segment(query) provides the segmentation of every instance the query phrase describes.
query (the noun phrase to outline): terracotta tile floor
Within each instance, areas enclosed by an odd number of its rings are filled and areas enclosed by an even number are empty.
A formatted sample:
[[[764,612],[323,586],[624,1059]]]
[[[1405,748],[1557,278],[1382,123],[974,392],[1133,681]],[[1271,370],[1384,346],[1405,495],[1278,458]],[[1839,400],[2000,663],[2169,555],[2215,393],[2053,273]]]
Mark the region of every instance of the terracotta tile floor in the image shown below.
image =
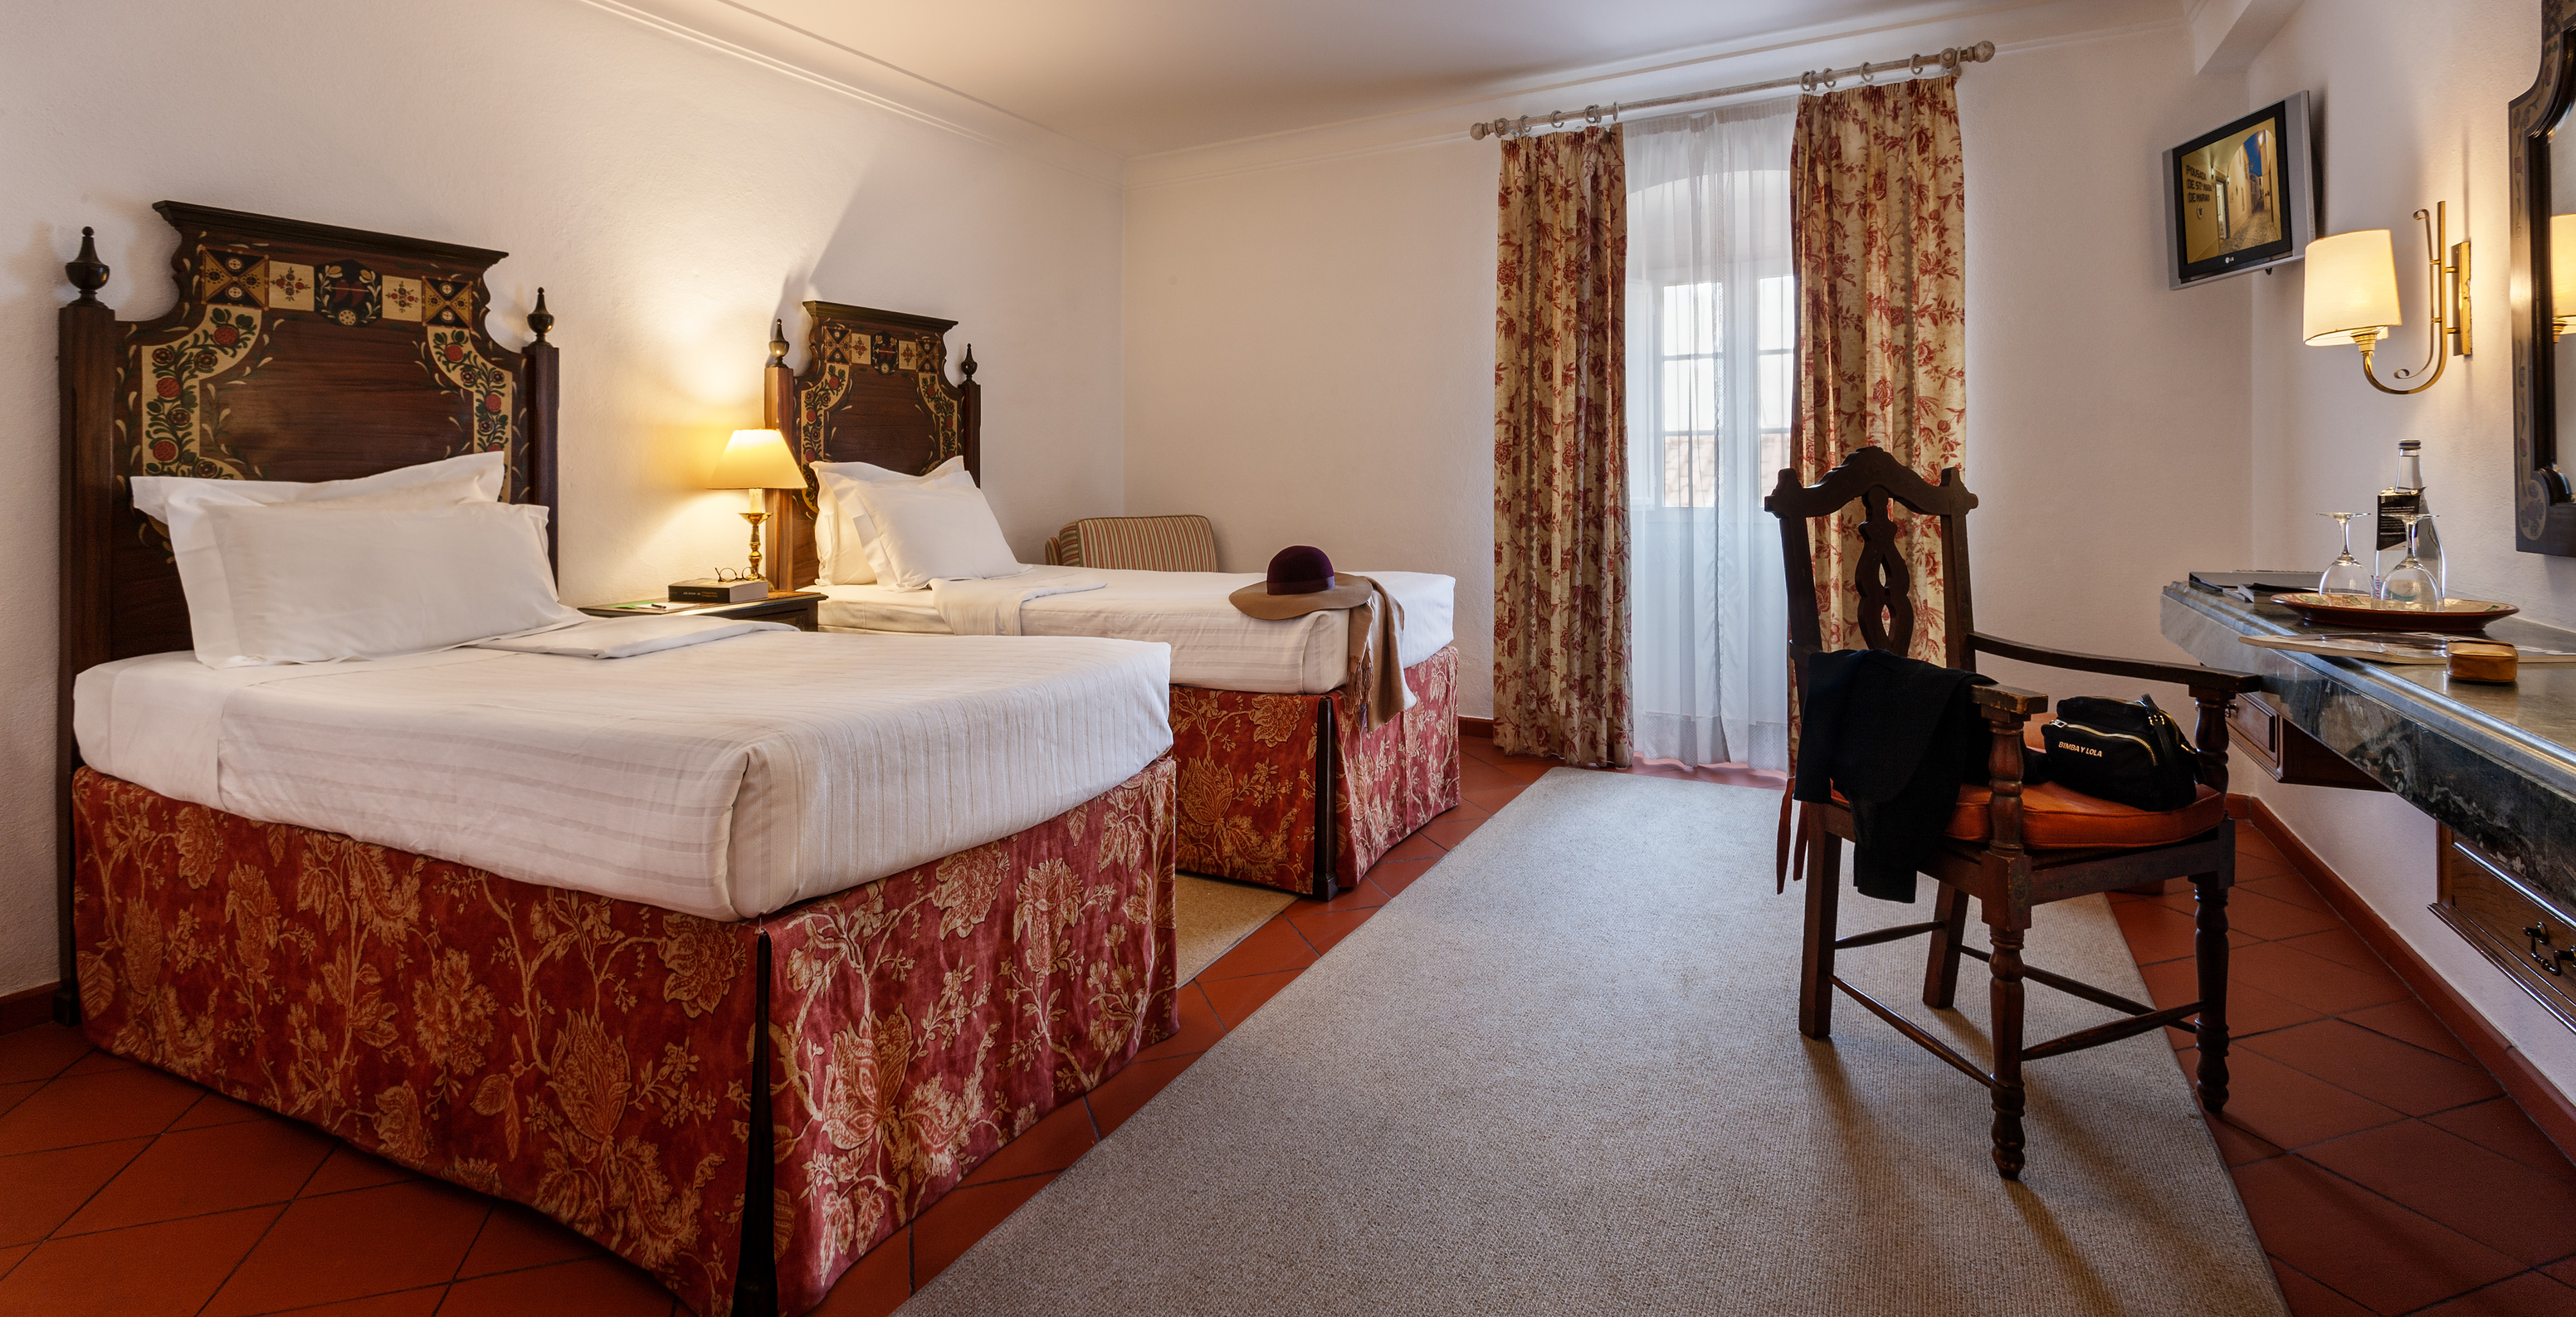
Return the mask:
[[[313,1131],[89,1049],[76,1033],[47,1026],[0,1036],[0,1313],[245,1316],[262,1313],[416,1315],[675,1313],[681,1309],[639,1272],[533,1213],[391,1167]],[[2363,1314],[2576,1314],[2576,1169],[2260,836],[2245,828],[2236,913],[2233,999],[2241,1032],[2230,1112],[2212,1127],[2295,1314]],[[1059,1110],[998,1153],[929,1211],[860,1261],[819,1312],[835,1317],[889,1312],[1144,1105],[1195,1059],[1554,765],[1468,739],[1464,803],[1376,865],[1357,890],[1328,903],[1299,900],[1182,989],[1183,1028],[1083,1100]],[[2113,898],[2122,927],[2159,1003],[2190,993],[2191,899],[2185,895]],[[1777,775],[1641,763],[1636,773],[1776,788]],[[2190,1065],[2189,1035],[2170,1034]]]

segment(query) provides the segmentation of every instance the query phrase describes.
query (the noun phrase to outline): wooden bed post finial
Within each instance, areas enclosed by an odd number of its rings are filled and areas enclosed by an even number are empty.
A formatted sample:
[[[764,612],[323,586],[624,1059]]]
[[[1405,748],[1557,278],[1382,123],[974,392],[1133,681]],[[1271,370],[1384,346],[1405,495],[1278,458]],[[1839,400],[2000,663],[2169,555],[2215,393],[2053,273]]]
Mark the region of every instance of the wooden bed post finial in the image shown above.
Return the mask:
[[[971,381],[977,372],[978,366],[973,354],[973,346],[970,342],[967,346],[960,368],[962,373],[966,380]]]
[[[97,291],[104,287],[111,273],[110,267],[98,259],[94,243],[94,229],[85,225],[82,230],[82,240],[78,256],[64,267],[69,279],[81,292],[78,302],[95,304]]]
[[[783,333],[783,318],[774,318],[772,337],[768,344],[769,361],[767,365],[784,367],[790,346]]]
[[[541,286],[537,291],[536,304],[525,320],[534,335],[534,343],[541,344],[546,343],[546,336],[556,319],[547,309],[544,290]]]

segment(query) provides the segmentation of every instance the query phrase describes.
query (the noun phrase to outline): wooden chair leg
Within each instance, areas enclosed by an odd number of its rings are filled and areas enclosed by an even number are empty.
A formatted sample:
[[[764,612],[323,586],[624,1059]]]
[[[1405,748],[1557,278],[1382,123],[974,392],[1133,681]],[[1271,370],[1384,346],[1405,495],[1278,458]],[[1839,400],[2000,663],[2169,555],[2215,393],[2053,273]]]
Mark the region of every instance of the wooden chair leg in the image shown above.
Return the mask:
[[[1960,951],[1967,911],[1967,897],[1961,890],[1946,884],[1938,884],[1934,919],[1942,926],[1931,935],[1923,996],[1924,1005],[1938,1009],[1949,1009],[1954,1005],[1961,955]]]
[[[1802,1034],[1820,1040],[1829,1038],[1841,861],[1841,840],[1815,826],[1809,840],[1805,900],[1805,917],[1800,984],[1799,1024]]]
[[[2198,1017],[2198,1086],[2201,1104],[2210,1112],[2222,1111],[2230,1094],[2227,1055],[2230,1042],[2227,1011],[2229,956],[2227,901],[2232,884],[2233,852],[2228,853],[2219,872],[2192,876],[2197,905],[2195,956],[2201,1008]]]
[[[2024,1164],[2024,1134],[2022,1120],[2026,1100],[2021,1078],[2024,993],[2021,954],[2026,932],[1994,923],[1990,915],[1988,924],[1992,941],[1992,1033],[1994,1057],[1992,1156],[2001,1177],[2017,1181]]]

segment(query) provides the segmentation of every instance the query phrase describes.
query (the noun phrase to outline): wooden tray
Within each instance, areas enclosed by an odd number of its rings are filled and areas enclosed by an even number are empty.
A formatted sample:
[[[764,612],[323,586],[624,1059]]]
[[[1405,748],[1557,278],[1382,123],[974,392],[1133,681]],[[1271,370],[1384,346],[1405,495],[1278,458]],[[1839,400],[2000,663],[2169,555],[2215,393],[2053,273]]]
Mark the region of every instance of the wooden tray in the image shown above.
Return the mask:
[[[2441,611],[2416,609],[2358,594],[2285,593],[2272,596],[2269,601],[2295,609],[2307,623],[2370,630],[2451,632],[2480,631],[2486,623],[2519,612],[2516,606],[2492,601],[2446,599]]]

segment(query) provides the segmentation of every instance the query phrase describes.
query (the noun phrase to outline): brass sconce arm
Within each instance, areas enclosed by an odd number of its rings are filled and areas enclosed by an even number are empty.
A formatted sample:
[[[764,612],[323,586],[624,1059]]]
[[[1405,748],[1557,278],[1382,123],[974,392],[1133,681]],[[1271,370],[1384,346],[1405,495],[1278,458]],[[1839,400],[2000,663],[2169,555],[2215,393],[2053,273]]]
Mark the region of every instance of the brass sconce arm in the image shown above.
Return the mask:
[[[2373,387],[2390,394],[2409,395],[2425,391],[2440,378],[2452,353],[2463,356],[2471,354],[2469,275],[2470,243],[2466,240],[2447,247],[2447,203],[2439,201],[2431,211],[2420,209],[2413,216],[2423,224],[2429,261],[2429,307],[2432,313],[2432,332],[2428,345],[2428,360],[2424,365],[2394,373],[2397,381],[2421,380],[2410,387],[2398,388],[2377,378],[2373,369],[2375,341],[2385,330],[2358,331],[2353,336],[2362,354],[2366,378]]]

